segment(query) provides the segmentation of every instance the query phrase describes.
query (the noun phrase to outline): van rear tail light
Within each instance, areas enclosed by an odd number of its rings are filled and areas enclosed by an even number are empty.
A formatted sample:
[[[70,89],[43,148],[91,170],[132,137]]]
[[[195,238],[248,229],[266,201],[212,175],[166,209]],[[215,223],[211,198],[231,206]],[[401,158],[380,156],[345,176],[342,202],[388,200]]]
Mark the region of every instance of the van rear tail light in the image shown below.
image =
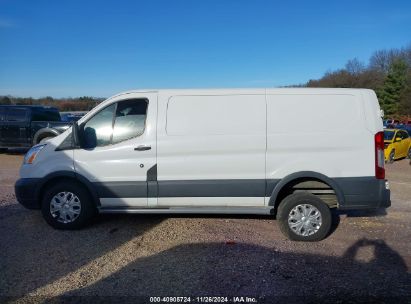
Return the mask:
[[[379,132],[375,134],[375,175],[377,179],[385,179],[384,157],[384,132]]]

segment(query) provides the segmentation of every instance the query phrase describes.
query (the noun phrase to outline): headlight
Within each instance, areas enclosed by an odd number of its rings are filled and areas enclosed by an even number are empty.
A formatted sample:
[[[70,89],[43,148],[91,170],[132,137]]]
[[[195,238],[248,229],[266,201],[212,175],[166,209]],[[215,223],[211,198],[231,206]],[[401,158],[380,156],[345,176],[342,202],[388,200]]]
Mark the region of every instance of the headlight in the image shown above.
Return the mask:
[[[47,145],[45,144],[41,145],[37,145],[31,148],[26,154],[24,158],[24,164],[32,164],[40,151]]]

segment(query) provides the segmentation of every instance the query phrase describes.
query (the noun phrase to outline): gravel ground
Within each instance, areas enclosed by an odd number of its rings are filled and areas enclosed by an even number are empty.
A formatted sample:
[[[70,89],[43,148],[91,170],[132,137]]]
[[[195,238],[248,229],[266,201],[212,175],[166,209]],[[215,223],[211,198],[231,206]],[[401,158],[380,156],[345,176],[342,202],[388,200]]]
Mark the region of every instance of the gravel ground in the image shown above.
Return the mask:
[[[70,303],[103,301],[108,302],[130,302],[149,301],[149,296],[229,296],[228,300],[233,300],[233,296],[255,297],[257,302],[317,302],[321,301],[354,303],[374,301],[398,303],[411,303],[411,167],[408,160],[402,160],[386,166],[392,190],[392,205],[389,209],[370,212],[353,212],[336,215],[335,231],[325,240],[315,243],[301,243],[288,241],[280,232],[274,220],[269,217],[225,216],[194,216],[100,215],[92,226],[79,231],[55,231],[43,221],[40,212],[27,210],[17,203],[14,195],[13,185],[18,176],[18,168],[22,161],[22,154],[0,154],[0,302],[33,302]]]

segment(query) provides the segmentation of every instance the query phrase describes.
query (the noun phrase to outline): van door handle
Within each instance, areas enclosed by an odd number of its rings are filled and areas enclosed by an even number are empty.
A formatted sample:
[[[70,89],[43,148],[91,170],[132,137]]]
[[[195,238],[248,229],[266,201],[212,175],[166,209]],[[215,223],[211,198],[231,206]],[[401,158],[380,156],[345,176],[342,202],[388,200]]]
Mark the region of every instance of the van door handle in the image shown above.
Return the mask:
[[[151,146],[141,145],[133,149],[136,151],[142,151],[151,150]]]

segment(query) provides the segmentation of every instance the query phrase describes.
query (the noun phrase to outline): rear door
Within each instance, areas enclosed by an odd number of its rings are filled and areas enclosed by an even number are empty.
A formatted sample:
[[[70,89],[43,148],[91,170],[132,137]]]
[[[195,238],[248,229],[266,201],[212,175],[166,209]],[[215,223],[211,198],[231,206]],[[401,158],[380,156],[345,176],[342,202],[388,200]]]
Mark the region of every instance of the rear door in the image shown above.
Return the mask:
[[[8,145],[17,147],[22,146],[27,146],[29,143],[30,134],[29,133],[30,125],[30,121],[29,117],[30,111],[26,108],[14,107],[10,107],[7,112],[6,119],[6,125],[3,131],[3,136],[4,140]]]
[[[122,94],[85,121],[81,123],[79,128],[83,140],[83,148],[74,150],[75,171],[93,183],[100,199],[101,206],[107,208],[130,207],[148,207],[148,183],[149,175],[155,170],[156,158],[156,131],[157,93],[134,94]]]
[[[258,207],[264,206],[265,186],[265,161],[266,135],[265,95],[251,94],[240,94],[236,95],[204,95],[162,96],[161,101],[161,110],[159,107],[158,144],[158,206],[211,207],[239,206]]]

